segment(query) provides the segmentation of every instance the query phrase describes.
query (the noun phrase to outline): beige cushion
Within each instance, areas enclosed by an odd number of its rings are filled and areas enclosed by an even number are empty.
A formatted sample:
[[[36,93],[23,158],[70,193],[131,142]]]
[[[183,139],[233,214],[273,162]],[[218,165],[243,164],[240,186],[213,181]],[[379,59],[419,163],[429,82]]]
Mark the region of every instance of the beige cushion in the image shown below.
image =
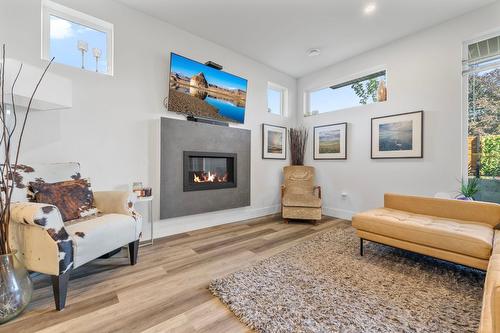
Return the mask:
[[[73,241],[74,253],[74,266],[78,267],[106,253],[110,252],[138,239],[141,228],[141,224],[137,222],[132,216],[121,214],[105,214],[92,219],[85,219],[78,223],[73,223],[65,227]]]
[[[418,214],[408,213],[408,212],[385,208],[381,208],[354,215],[352,224],[354,228],[406,241],[476,257],[477,258],[488,259],[492,250],[493,229],[489,224],[483,223],[477,223]]]
[[[70,163],[62,163],[26,165],[19,164],[17,169],[18,177],[14,178],[15,184],[12,194],[11,202],[24,202],[29,200],[29,194],[28,187],[29,183],[34,181],[39,182],[51,183],[80,178],[80,163],[72,162]]]
[[[318,196],[311,194],[285,194],[283,198],[283,205],[289,207],[312,207],[317,208],[321,207],[321,200]]]
[[[282,212],[283,218],[288,219],[292,219],[315,220],[321,220],[322,216],[322,212],[321,208],[305,207],[288,207],[284,206]]]
[[[313,192],[314,182],[314,178],[315,172],[314,167],[306,166],[285,166],[284,169],[284,178],[285,192],[288,194],[308,194]]]
[[[500,333],[500,255],[496,254],[491,257],[488,267],[484,289],[480,328],[479,333]]]

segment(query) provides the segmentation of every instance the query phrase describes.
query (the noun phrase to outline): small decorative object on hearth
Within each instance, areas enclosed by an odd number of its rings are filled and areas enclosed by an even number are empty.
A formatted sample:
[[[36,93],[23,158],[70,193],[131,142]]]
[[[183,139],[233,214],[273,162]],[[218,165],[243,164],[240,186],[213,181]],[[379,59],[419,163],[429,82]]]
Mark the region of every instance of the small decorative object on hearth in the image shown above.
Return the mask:
[[[148,197],[152,196],[152,188],[150,187],[144,187],[142,183],[143,182],[134,182],[132,188],[132,192],[136,194],[138,198],[139,197]]]
[[[303,127],[298,128],[294,128],[290,129],[290,143],[291,161],[291,165],[304,165],[305,148],[308,136],[308,130]]]
[[[142,182],[134,182],[132,188],[133,193],[135,193],[138,197],[142,196],[143,186]]]
[[[472,201],[474,200],[473,196],[479,192],[479,187],[478,178],[469,178],[467,181],[461,180],[460,194],[456,197],[456,199],[461,200],[467,200]]]
[[[16,257],[16,251],[9,246],[9,229],[11,198],[14,186],[14,180],[18,174],[18,158],[27,121],[35,94],[53,60],[48,63],[37,82],[30,98],[24,114],[19,119],[16,112],[15,89],[23,67],[12,69],[6,68],[5,45],[3,45],[0,65],[0,121],[3,125],[1,131],[1,156],[3,160],[0,165],[1,170],[0,175],[0,323],[7,322],[21,313],[30,302],[33,290],[32,282],[25,267]],[[6,86],[5,77],[10,77],[9,73],[15,73],[13,81]],[[10,94],[11,98],[5,98]]]

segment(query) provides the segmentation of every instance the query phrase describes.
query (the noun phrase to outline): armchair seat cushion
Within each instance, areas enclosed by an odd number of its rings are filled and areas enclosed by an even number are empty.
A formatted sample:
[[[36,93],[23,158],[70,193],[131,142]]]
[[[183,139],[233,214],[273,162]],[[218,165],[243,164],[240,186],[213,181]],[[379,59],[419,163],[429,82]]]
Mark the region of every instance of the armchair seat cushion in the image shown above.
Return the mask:
[[[123,214],[106,214],[93,218],[86,218],[79,222],[67,225],[66,229],[73,241],[74,253],[74,266],[78,267],[94,259],[99,257],[105,253],[109,252],[138,239],[141,227],[138,223],[132,216]]]
[[[428,215],[416,214],[398,210],[386,208],[381,208],[357,214],[353,217],[353,227],[359,230],[365,231],[401,240],[470,256],[482,259],[488,259],[492,251],[492,241],[494,234],[493,228],[489,225],[485,223],[450,219]]]
[[[312,193],[297,194],[291,193],[286,193],[283,198],[283,205],[287,207],[303,207],[320,208],[322,203],[320,198]]]

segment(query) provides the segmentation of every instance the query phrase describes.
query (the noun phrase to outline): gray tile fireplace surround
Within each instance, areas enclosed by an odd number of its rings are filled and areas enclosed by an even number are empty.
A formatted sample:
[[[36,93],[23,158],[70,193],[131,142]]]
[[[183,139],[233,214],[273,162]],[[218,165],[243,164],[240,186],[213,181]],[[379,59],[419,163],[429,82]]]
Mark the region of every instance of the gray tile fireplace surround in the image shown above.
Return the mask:
[[[167,118],[161,118],[161,164],[160,215],[162,219],[241,207],[250,206],[250,181],[251,135],[250,130],[199,123],[189,121]],[[237,183],[236,187],[194,191],[184,191],[183,166],[183,158],[184,152],[203,152],[236,154],[237,161],[236,165]]]

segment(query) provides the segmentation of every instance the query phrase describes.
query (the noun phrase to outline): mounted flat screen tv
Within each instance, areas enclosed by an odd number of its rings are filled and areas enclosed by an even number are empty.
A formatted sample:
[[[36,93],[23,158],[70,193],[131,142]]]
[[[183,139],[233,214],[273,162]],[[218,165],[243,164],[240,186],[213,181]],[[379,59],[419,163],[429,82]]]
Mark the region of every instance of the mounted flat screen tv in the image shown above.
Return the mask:
[[[244,123],[247,85],[247,80],[192,60],[171,52],[171,58],[168,106],[169,111],[180,113],[197,117],[208,118],[226,122]]]

